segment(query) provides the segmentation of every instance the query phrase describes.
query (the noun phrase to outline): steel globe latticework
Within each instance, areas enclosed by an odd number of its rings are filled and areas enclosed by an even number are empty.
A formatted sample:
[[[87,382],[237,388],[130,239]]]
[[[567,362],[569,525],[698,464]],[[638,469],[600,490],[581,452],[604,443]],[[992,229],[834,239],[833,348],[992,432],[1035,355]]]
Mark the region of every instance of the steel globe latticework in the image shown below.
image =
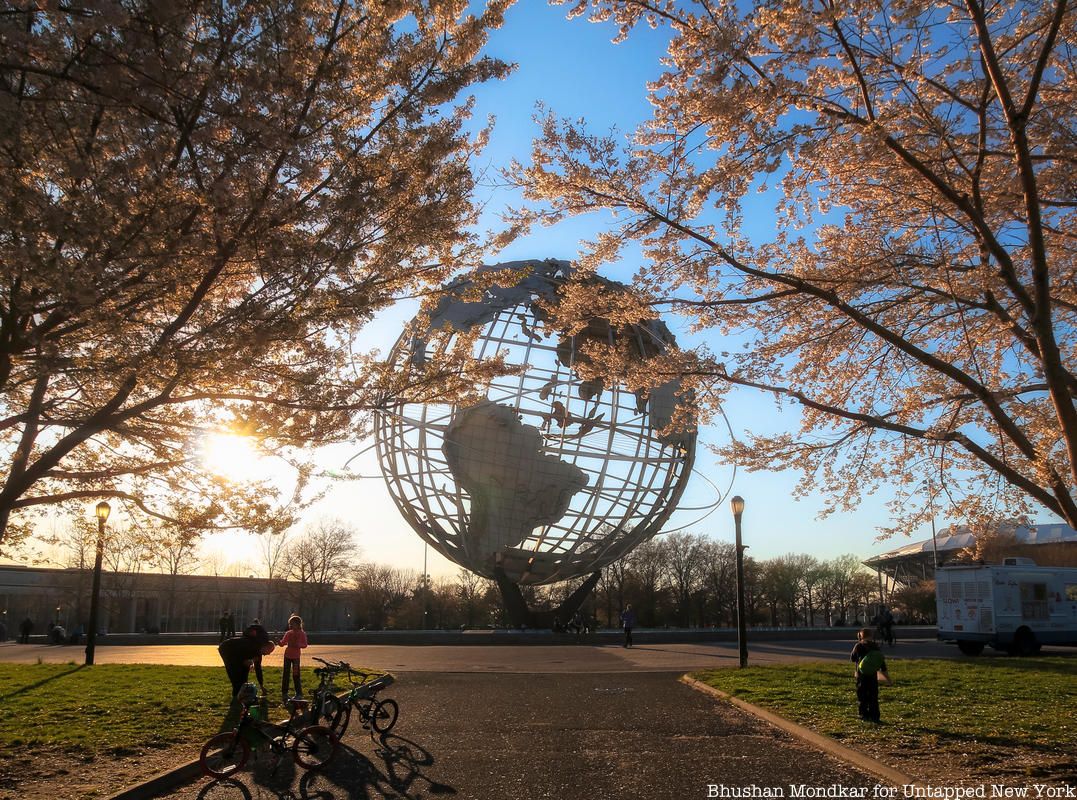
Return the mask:
[[[583,339],[613,342],[619,337],[629,337],[630,350],[644,359],[676,344],[660,320],[616,329],[603,319],[590,320],[580,333],[568,337],[548,327],[541,303],[557,301],[558,290],[572,270],[566,261],[511,262],[482,269],[487,279],[492,269],[504,271],[477,301],[475,284],[470,279],[453,284],[421,330],[406,329],[389,356],[395,369],[404,370],[437,358],[461,332],[476,332],[471,352],[479,360],[499,355],[519,369],[484,386],[485,399],[467,406],[405,403],[380,410],[374,421],[378,459],[390,493],[402,514],[421,537],[450,560],[487,578],[500,574],[516,584],[547,583],[579,577],[605,567],[660,531],[684,490],[694,459],[695,430],[668,432],[681,389],[676,381],[639,393],[578,376]],[[431,334],[451,330],[449,337]]]

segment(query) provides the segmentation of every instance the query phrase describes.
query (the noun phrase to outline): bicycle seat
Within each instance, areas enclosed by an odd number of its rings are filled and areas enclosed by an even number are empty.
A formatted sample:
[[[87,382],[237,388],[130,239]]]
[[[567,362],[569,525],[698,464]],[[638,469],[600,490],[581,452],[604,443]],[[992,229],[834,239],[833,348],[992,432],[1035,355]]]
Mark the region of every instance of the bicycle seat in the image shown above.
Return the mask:
[[[309,705],[309,701],[305,699],[295,698],[289,698],[284,705],[288,709],[290,718],[294,720],[296,718],[303,715],[306,711]]]

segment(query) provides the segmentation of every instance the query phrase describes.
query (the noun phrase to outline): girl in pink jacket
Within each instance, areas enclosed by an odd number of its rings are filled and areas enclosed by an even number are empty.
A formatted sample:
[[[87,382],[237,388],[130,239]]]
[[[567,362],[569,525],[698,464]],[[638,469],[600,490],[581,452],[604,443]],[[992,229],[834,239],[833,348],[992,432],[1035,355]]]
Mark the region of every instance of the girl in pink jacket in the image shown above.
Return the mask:
[[[294,678],[295,691],[296,697],[302,697],[302,693],[300,673],[300,660],[301,650],[308,646],[308,641],[303,626],[303,620],[297,615],[292,615],[288,621],[288,629],[279,640],[278,645],[285,648],[284,657],[284,666],[282,680],[282,697],[284,702],[288,700],[289,674]]]

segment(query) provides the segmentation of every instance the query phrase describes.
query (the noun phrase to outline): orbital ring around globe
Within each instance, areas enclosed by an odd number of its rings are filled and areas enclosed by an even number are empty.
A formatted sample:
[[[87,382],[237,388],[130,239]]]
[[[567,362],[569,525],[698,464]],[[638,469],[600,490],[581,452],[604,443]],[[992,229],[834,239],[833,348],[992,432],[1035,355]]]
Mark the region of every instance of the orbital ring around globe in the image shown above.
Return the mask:
[[[471,355],[479,361],[499,355],[513,371],[482,386],[482,397],[465,405],[434,403],[399,403],[375,414],[375,442],[379,463],[393,502],[419,536],[452,562],[490,579],[500,576],[518,584],[545,584],[579,577],[603,568],[659,532],[677,506],[692,470],[696,445],[696,428],[671,431],[676,405],[683,400],[679,380],[639,392],[580,376],[578,369],[587,341],[625,344],[642,359],[676,346],[672,335],[660,320],[616,328],[604,319],[589,320],[582,331],[570,336],[547,326],[545,304],[558,302],[558,291],[573,271],[567,261],[509,262],[482,268],[480,275],[500,274],[483,290],[468,278],[451,285],[429,317],[406,328],[389,357],[396,371],[419,367],[444,354],[460,335],[472,336]],[[621,285],[595,277],[612,288]]]

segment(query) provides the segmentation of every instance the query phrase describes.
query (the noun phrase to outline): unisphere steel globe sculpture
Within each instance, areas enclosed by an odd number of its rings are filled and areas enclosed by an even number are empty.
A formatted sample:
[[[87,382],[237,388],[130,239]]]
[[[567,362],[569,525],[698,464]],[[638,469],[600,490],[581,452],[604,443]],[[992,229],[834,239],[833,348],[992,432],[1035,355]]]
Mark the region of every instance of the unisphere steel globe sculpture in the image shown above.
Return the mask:
[[[395,369],[405,370],[437,357],[459,334],[475,333],[472,353],[480,360],[499,353],[518,373],[495,379],[483,390],[484,399],[468,405],[404,404],[379,411],[374,424],[379,461],[393,500],[417,534],[448,559],[483,576],[517,584],[543,584],[574,578],[598,571],[659,532],[683,492],[693,462],[696,431],[666,432],[679,398],[679,382],[637,392],[577,376],[584,341],[629,342],[629,350],[643,359],[674,345],[673,337],[660,320],[616,329],[605,319],[593,319],[574,337],[551,329],[541,303],[554,302],[572,267],[565,261],[508,262],[481,270],[480,275],[489,279],[491,270],[506,270],[480,297],[473,281],[456,282],[419,331],[414,325],[401,336],[390,356]]]

